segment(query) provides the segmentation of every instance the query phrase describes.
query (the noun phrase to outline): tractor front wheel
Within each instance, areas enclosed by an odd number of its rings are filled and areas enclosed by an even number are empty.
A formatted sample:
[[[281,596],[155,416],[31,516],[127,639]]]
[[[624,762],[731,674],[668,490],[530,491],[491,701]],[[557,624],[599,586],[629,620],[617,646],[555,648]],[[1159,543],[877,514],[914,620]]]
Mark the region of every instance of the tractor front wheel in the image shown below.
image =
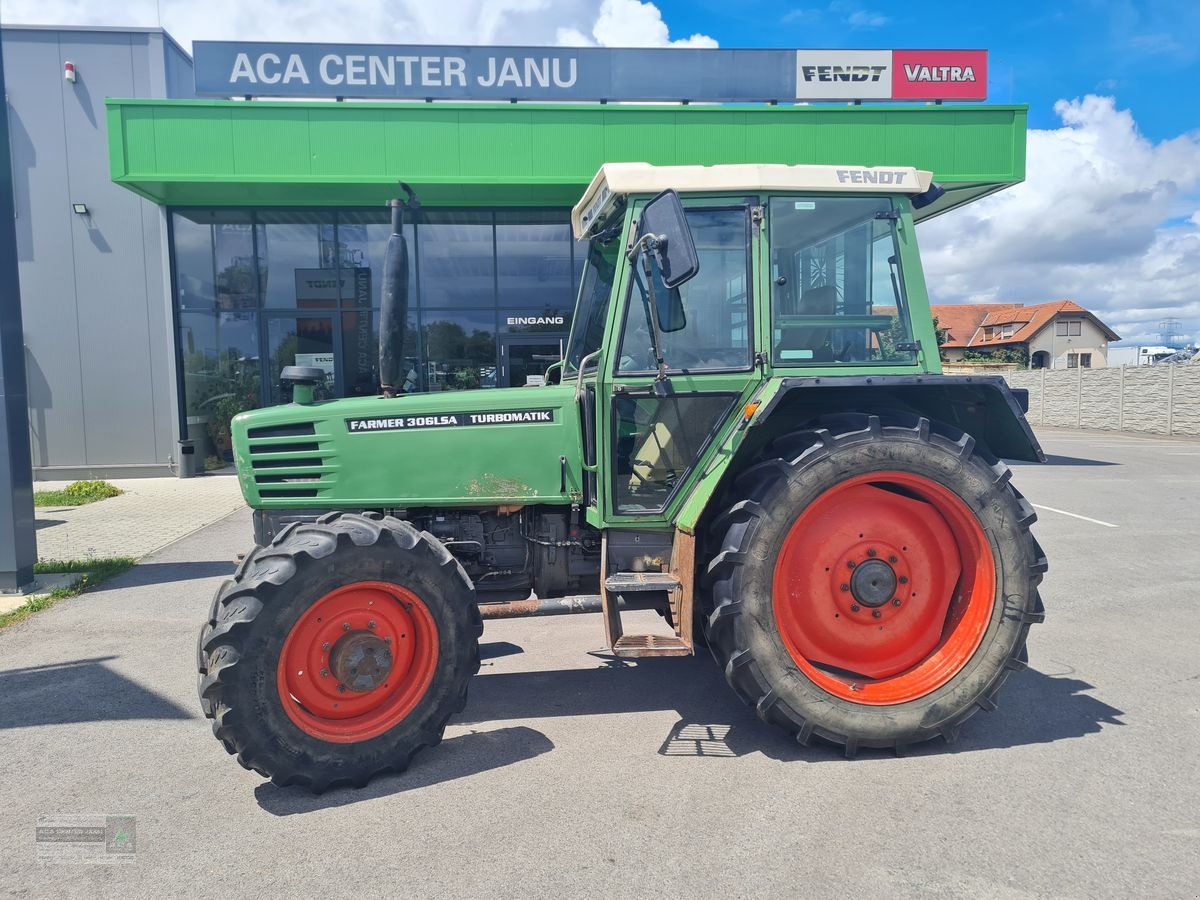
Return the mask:
[[[852,757],[860,747],[904,747],[938,736],[951,740],[976,709],[994,709],[996,694],[1009,672],[1025,666],[1027,628],[1044,617],[1037,588],[1047,564],[1028,527],[1036,519],[1032,508],[1011,485],[1009,468],[977,448],[972,437],[923,419],[883,424],[877,416],[839,417],[824,427],[777,440],[765,459],[745,472],[734,487],[741,498],[713,523],[718,550],[708,569],[713,607],[708,638],[732,688],[767,722],[784,728],[806,744],[814,735],[843,746]]]
[[[415,753],[440,741],[447,719],[465,706],[468,681],[479,669],[478,640],[483,628],[472,586],[456,560],[434,538],[397,519],[333,513],[317,522],[285,528],[268,547],[255,549],[218,592],[199,641],[200,701],[218,739],[241,763],[281,784],[300,784],[318,793],[338,785],[362,786],[378,774],[404,770]]]

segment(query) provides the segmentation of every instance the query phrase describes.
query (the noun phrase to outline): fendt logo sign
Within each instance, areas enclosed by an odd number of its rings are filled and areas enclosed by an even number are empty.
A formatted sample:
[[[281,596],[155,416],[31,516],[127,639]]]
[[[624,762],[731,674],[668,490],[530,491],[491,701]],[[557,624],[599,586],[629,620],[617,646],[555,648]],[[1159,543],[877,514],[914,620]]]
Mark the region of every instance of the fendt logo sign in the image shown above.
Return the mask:
[[[877,100],[984,100],[987,94],[987,52],[980,50],[885,50],[881,51],[831,50],[807,51],[796,51],[797,96],[813,99]]]
[[[506,47],[196,41],[193,45],[196,94],[200,96],[329,97],[429,100],[675,101],[730,102],[945,99],[986,100],[987,51],[939,50],[793,50],[765,49]]]

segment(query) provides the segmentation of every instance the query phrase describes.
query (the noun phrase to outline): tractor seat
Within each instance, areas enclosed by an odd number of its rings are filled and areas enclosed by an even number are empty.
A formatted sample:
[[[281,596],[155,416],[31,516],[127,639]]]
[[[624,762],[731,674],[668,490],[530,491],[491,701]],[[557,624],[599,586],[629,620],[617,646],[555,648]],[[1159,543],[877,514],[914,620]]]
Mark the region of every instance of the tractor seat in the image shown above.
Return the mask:
[[[827,326],[795,326],[784,328],[775,355],[786,363],[790,357],[787,351],[809,351],[812,355],[804,354],[804,361],[829,362],[835,359],[831,343],[832,329]],[[837,291],[835,286],[826,285],[808,289],[801,295],[797,314],[801,316],[819,316],[826,317],[836,315]],[[800,359],[797,355],[791,359]]]

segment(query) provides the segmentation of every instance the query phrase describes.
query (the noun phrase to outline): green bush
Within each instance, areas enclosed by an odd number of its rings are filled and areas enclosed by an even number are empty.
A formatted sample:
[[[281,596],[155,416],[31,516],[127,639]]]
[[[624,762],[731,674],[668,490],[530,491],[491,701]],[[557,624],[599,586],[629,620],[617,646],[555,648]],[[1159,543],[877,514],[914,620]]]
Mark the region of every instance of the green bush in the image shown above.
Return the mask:
[[[123,491],[106,481],[99,480],[73,482],[63,489],[54,491],[34,491],[34,505],[38,507],[55,506],[78,506],[120,495]]]
[[[123,492],[105,480],[90,480],[88,481],[78,481],[68,485],[64,490],[65,494],[78,504],[89,503],[119,495]]]

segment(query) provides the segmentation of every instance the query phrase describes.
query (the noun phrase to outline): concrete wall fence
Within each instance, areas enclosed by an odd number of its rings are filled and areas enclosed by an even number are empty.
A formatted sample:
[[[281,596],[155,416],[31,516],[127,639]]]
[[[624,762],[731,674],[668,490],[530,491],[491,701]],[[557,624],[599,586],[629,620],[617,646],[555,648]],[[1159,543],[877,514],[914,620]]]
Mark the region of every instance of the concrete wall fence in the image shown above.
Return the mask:
[[[1167,435],[1200,436],[1200,365],[1163,365],[1159,366],[1126,366],[1095,369],[1044,369],[1009,373],[1005,376],[1011,387],[1029,389],[1030,407],[1028,417],[1031,425],[1133,432]]]

